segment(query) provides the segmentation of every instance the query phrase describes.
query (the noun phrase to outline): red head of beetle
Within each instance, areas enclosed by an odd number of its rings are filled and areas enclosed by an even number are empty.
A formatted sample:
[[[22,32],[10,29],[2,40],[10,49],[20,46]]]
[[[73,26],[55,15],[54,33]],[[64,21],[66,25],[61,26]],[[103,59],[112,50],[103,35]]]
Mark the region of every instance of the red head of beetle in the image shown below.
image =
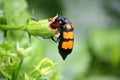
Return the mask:
[[[51,28],[54,29],[59,28],[60,27],[60,23],[58,22],[54,22],[56,18],[49,18],[48,20],[52,22],[50,25]]]

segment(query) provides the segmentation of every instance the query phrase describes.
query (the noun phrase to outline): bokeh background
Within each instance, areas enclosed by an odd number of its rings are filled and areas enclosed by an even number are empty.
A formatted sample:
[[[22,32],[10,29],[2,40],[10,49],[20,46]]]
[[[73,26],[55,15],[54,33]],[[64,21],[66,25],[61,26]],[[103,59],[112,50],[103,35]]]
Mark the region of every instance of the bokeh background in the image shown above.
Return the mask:
[[[28,2],[28,7],[29,11],[35,18],[40,19],[46,18],[53,17],[58,14],[64,17],[67,17],[73,23],[75,32],[75,42],[73,52],[69,55],[65,61],[62,61],[61,57],[58,52],[57,48],[58,44],[55,43],[51,40],[46,40],[40,39],[43,41],[45,49],[44,51],[45,53],[44,57],[48,57],[54,60],[61,60],[62,62],[62,71],[63,80],[120,80],[120,0],[27,0]]]
[[[60,65],[59,66],[61,70],[60,71],[62,76],[62,80],[120,80],[120,0],[26,0],[26,1],[28,5],[28,10],[29,12],[34,18],[39,19],[45,19],[56,16],[57,14],[67,18],[72,22],[74,26],[75,36],[74,47],[72,52],[67,58],[65,61],[63,61],[58,51],[58,44],[49,39],[45,39],[41,38],[37,39],[36,38],[35,36],[32,36],[32,43],[31,45],[33,50],[29,53],[34,53],[32,54],[28,54],[32,57],[28,57],[23,64],[24,64],[21,69],[23,69],[20,71],[28,70],[29,72],[30,68],[26,68],[31,65],[29,64],[35,63],[40,59],[44,57],[51,59],[55,62],[56,61],[60,61]],[[22,41],[22,37],[26,37],[28,38],[28,36],[24,35],[19,32],[19,34],[14,34],[16,37],[11,37],[11,35],[13,36],[14,30],[13,32],[8,32],[8,34],[6,38],[11,44],[15,43],[14,39],[21,41],[20,47],[22,45],[23,45],[28,42],[28,39]],[[17,6],[17,0],[16,0],[16,4],[13,5]],[[1,4],[0,2],[0,8],[2,8]],[[3,39],[0,39],[1,43]]]

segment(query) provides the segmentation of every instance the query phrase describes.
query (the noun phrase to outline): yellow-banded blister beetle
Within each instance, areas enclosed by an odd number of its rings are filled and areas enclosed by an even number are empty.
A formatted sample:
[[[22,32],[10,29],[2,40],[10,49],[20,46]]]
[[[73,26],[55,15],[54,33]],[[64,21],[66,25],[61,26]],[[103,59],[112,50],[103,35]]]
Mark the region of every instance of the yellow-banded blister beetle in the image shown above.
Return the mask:
[[[57,41],[53,39],[53,36],[52,39],[54,41],[59,42],[58,48],[59,50],[59,52],[64,60],[66,59],[66,58],[72,51],[74,43],[74,29],[72,23],[66,18],[64,18],[60,16],[56,17],[58,18],[49,18],[49,21],[52,21],[51,25],[50,25],[52,29],[56,29],[57,28],[60,33],[60,35],[57,40]]]

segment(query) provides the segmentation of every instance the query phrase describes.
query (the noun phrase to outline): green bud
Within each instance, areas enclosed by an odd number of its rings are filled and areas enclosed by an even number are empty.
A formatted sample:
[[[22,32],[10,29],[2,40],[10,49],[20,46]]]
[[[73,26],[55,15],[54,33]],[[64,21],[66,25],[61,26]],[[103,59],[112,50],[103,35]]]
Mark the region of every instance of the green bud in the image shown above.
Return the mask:
[[[48,37],[54,36],[57,30],[55,29],[51,29],[50,26],[51,22],[49,21],[47,20],[49,19],[45,19],[43,20],[35,21],[33,20],[29,21],[29,22],[26,28],[27,32],[31,35],[38,36],[45,38],[50,38]]]
[[[17,46],[16,44],[18,56],[22,59],[24,58],[25,50],[24,48],[20,48],[19,42],[17,42]]]

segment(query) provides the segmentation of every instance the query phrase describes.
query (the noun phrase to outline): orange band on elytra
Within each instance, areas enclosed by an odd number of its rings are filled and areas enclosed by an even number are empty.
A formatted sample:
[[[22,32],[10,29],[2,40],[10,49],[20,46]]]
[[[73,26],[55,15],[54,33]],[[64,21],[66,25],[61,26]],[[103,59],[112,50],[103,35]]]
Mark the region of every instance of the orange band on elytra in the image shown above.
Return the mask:
[[[65,49],[72,49],[73,47],[73,41],[69,41],[67,42],[63,42],[62,44],[62,48]]]
[[[63,32],[63,38],[68,39],[73,39],[74,37],[74,32],[73,31],[71,32]]]

